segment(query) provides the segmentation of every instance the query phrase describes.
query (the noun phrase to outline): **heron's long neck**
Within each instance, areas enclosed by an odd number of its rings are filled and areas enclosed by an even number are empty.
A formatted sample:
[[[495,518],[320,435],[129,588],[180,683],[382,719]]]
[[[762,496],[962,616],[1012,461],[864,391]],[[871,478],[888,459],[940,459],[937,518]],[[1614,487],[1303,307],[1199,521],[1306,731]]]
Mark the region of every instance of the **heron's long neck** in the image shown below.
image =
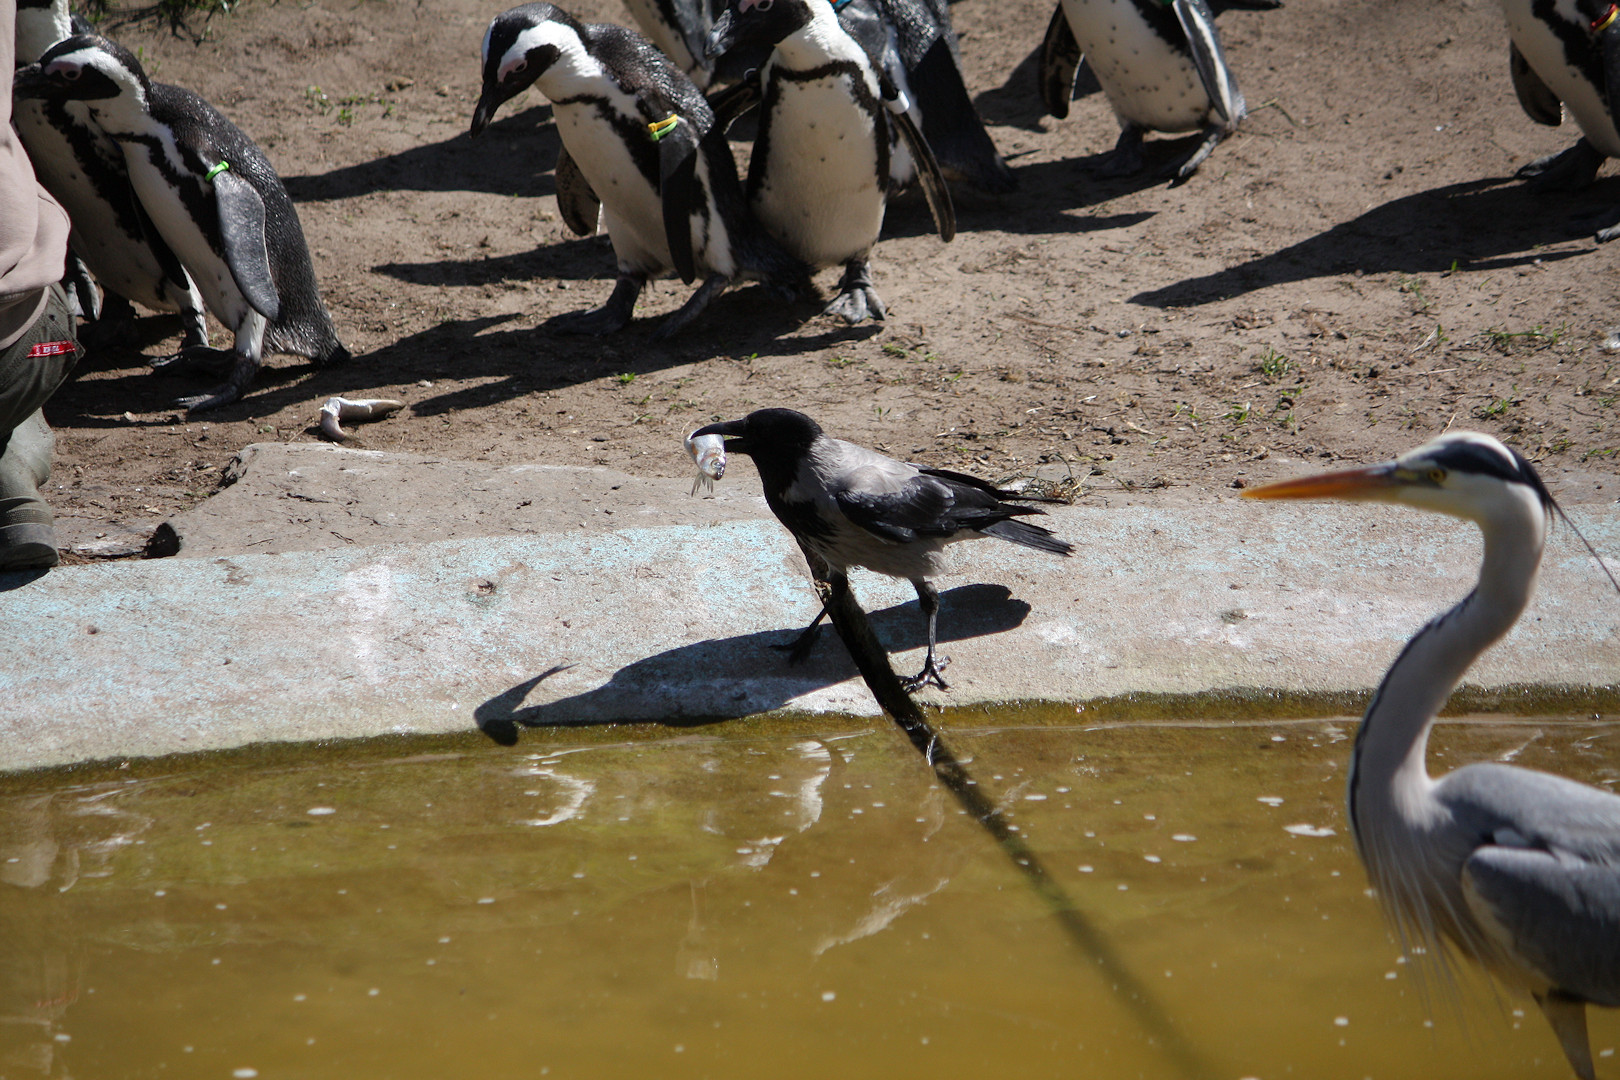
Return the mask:
[[[1386,674],[1363,720],[1352,755],[1349,798],[1351,822],[1365,851],[1364,810],[1373,801],[1393,802],[1391,809],[1410,818],[1425,801],[1420,798],[1432,784],[1425,766],[1426,743],[1433,719],[1472,663],[1514,625],[1533,594],[1543,545],[1544,519],[1538,511],[1483,525],[1485,545],[1479,581],[1474,590],[1457,605],[1428,624],[1413,637]]]

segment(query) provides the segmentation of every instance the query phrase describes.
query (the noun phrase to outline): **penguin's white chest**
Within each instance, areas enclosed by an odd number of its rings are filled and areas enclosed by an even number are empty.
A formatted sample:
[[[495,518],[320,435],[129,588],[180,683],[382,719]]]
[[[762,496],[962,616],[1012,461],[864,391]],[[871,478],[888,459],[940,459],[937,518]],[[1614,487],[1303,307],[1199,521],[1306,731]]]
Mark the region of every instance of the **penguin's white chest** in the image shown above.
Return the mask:
[[[887,125],[858,105],[850,80],[858,76],[845,70],[807,81],[783,80],[770,69],[765,78],[779,80],[765,145],[756,145],[755,154],[766,154],[757,189],[751,192],[751,206],[763,226],[792,253],[815,267],[838,265],[865,252],[876,242],[882,226],[887,194],[887,178],[878,173],[877,138],[888,139]]]
[[[595,103],[556,105],[554,112],[560,136],[569,154],[601,202],[604,223],[621,269],[652,275],[666,273],[673,265],[664,228],[661,198],[658,189],[642,174],[620,132],[602,118]]]
[[[1620,136],[1604,102],[1601,87],[1595,86],[1567,54],[1563,40],[1534,13],[1531,0],[1502,0],[1502,6],[1510,37],[1533,71],[1560,98],[1587,138],[1597,150],[1611,157],[1620,156]],[[1596,51],[1595,45],[1588,45],[1586,22],[1571,0],[1556,0],[1551,16],[1568,24],[1583,47]],[[1592,62],[1595,69],[1600,67],[1595,57]]]
[[[1062,7],[1071,30],[1107,98],[1120,120],[1145,128],[1170,133],[1197,130],[1208,122],[1212,105],[1189,53],[1172,47],[1144,18],[1132,0],[1062,0]]]
[[[251,309],[235,281],[222,251],[215,250],[178,188],[169,182],[163,171],[189,175],[167,129],[160,129],[155,142],[122,141],[130,182],[154,226],[190,274],[210,311],[229,329],[238,330]],[[201,211],[218,216],[211,197]]]

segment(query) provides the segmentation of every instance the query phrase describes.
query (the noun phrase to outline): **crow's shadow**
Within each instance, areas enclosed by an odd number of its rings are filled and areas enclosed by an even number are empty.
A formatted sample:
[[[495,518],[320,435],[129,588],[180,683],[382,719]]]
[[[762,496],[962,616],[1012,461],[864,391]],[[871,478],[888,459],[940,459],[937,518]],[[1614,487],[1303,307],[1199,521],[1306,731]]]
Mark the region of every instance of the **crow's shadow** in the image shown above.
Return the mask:
[[[295,202],[312,202],[345,199],[380,191],[469,191],[530,197],[554,194],[552,173],[560,144],[549,105],[540,105],[492,123],[476,142],[463,133],[442,141],[314,175],[284,176],[282,181]]]
[[[1157,307],[1195,306],[1286,283],[1351,272],[1441,273],[1455,266],[1473,271],[1500,269],[1583,254],[1585,250],[1538,251],[1541,245],[1567,242],[1581,235],[1564,210],[1549,205],[1550,199],[1533,194],[1523,182],[1483,178],[1420,192],[1386,202],[1355,218],[1281,250],[1209,275],[1188,279],[1132,296],[1131,303]],[[1578,211],[1589,201],[1593,212],[1614,205],[1615,185],[1604,181],[1582,196],[1562,196]]]
[[[536,686],[573,665],[559,664],[480,704],[473,714],[480,729],[500,745],[515,745],[519,727],[574,727],[633,721],[679,726],[696,726],[780,708],[798,696],[857,677],[856,668],[836,634],[824,627],[805,663],[791,666],[784,653],[770,647],[793,641],[798,628],[701,641],[639,660],[616,671],[608,683],[591,691],[539,705],[522,704]],[[1032,609],[1002,585],[972,584],[944,591],[938,625],[940,644],[1003,632],[1021,625]],[[891,653],[925,646],[927,628],[915,601],[872,613],[873,628]],[[702,704],[689,710],[671,704],[671,687],[703,689]]]

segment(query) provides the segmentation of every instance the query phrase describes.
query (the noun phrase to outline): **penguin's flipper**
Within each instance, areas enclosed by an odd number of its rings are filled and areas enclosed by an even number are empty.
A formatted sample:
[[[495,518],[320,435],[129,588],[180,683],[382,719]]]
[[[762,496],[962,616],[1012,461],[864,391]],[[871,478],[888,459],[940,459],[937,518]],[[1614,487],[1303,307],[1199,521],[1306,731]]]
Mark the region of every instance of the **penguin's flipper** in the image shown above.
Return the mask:
[[[950,242],[955,236],[956,226],[953,202],[937,161],[928,143],[906,111],[890,112],[890,117],[910,151],[916,166],[918,182],[922,189],[942,242]]]
[[[574,234],[580,236],[592,236],[597,230],[601,207],[600,200],[564,146],[560,146],[554,172],[554,183],[559,211],[565,223]]]
[[[1605,79],[1605,104],[1612,118],[1620,114],[1620,58],[1620,8],[1611,3],[1599,19],[1592,24],[1602,59]]]
[[[698,143],[692,125],[677,114],[671,112],[669,120],[649,126],[658,142],[660,161],[660,194],[666,238],[674,269],[684,283],[691,284],[697,275],[692,238],[691,220],[693,211],[704,204],[704,197],[696,177]]]
[[[921,112],[921,127],[943,171],[953,179],[964,180],[991,194],[1006,194],[1018,188],[1017,180],[1000,155],[972,101],[948,41],[942,36],[935,40],[910,73],[909,83]]]
[[[1193,59],[1202,83],[1214,109],[1224,122],[1227,130],[1231,131],[1245,114],[1246,106],[1225,59],[1212,13],[1204,0],[1173,0],[1172,5],[1183,30],[1187,36]]]
[[[265,204],[255,188],[228,167],[215,173],[212,179],[225,258],[238,288],[251,307],[270,322],[276,322],[280,312],[280,300],[271,271],[265,229]]]
[[[103,306],[102,298],[87,267],[75,252],[70,248],[67,253],[65,271],[62,282],[81,317],[88,321],[100,319]]]
[[[715,127],[722,132],[726,132],[735,121],[758,104],[762,96],[757,69],[741,80],[708,96],[707,100],[715,116]]]
[[[1066,118],[1069,112],[1078,70],[1083,58],[1082,51],[1070,27],[1061,3],[1058,3],[1048,27],[1040,51],[1039,84],[1043,106],[1047,113],[1058,119]]]
[[[1535,72],[1515,45],[1510,42],[1509,57],[1510,76],[1519,101],[1524,111],[1534,122],[1548,126],[1559,126],[1562,121],[1563,107],[1560,99]]]

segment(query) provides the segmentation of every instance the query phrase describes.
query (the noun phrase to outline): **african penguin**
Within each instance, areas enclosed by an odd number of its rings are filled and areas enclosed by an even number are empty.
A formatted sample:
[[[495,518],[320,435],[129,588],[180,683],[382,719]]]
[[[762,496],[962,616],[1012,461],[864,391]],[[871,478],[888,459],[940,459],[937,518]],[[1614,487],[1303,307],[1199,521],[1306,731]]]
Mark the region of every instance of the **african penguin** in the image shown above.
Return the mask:
[[[565,222],[580,236],[594,233],[599,215],[614,249],[619,276],[611,297],[601,308],[555,317],[548,325],[565,333],[607,334],[630,322],[635,302],[647,279],[674,273],[690,284],[700,272],[705,282],[655,333],[663,339],[690,323],[734,278],[762,280],[788,297],[808,288],[809,269],[774,242],[749,214],[730,149],[706,99],[671,61],[633,30],[606,24],[584,24],[550,3],[530,3],[503,13],[491,22],[482,44],[483,88],[470,129],[476,137],[490,121],[501,104],[532,84],[551,100],[562,147],[556,169],[557,202]]]
[[[771,55],[759,73],[760,115],[748,176],[748,200],[759,220],[788,250],[814,267],[844,266],[839,295],[825,310],[854,323],[887,314],[870,278],[869,252],[878,239],[892,186],[890,125],[897,125],[914,162],[942,240],[954,237],[954,210],[929,146],[908,114],[910,102],[842,26],[830,0],[730,0],[711,33],[707,53],[714,58],[735,47],[772,46]]]
[[[185,351],[188,362],[228,361],[228,381],[205,394],[180,399],[193,413],[236,401],[253,381],[266,349],[305,356],[322,365],[348,360],[321,299],[298,216],[276,172],[253,142],[198,95],[182,88],[150,82],[133,54],[105,38],[87,35],[68,38],[49,49],[39,62],[18,72],[15,85],[18,96],[87,103],[91,119],[120,146],[134,191],[148,219],[188,271],[213,314],[235,334],[233,351],[196,347]]]
[[[626,0],[626,6],[644,35],[702,90],[707,89],[714,76],[714,68],[704,58],[704,44],[718,9],[715,0]]]
[[[1227,65],[1209,6],[1202,0],[1062,0],[1049,25],[1041,53],[1041,87],[1045,109],[1059,119],[1066,117],[1082,53],[1121,123],[1121,136],[1098,170],[1104,177],[1135,174],[1143,168],[1142,141],[1146,129],[1174,133],[1202,130],[1204,137],[1196,150],[1169,170],[1174,184],[1188,180],[1224,136],[1233,132],[1245,113],[1245,102]]]
[[[1620,9],[1603,0],[1501,0],[1510,38],[1510,75],[1522,107],[1533,121],[1551,126],[1560,125],[1566,108],[1581,129],[1582,137],[1568,150],[1535,160],[1519,170],[1518,175],[1531,180],[1538,190],[1574,190],[1590,185],[1606,157],[1620,157],[1620,133],[1617,129],[1614,94],[1620,87]],[[1597,232],[1599,242],[1620,237],[1620,225],[1613,224]]]
[[[147,220],[133,191],[120,147],[97,126],[83,102],[64,100],[17,100],[13,112],[14,123],[40,182],[67,211],[72,223],[71,252],[110,295],[154,310],[180,313],[184,327],[182,349],[208,346],[203,300],[181,264]],[[52,46],[73,34],[66,0],[20,0],[16,25],[17,60],[23,64],[35,63]],[[81,309],[87,317],[105,316],[108,324],[134,315],[127,305],[108,304],[107,312],[98,311],[94,289],[76,279],[72,281]]]

